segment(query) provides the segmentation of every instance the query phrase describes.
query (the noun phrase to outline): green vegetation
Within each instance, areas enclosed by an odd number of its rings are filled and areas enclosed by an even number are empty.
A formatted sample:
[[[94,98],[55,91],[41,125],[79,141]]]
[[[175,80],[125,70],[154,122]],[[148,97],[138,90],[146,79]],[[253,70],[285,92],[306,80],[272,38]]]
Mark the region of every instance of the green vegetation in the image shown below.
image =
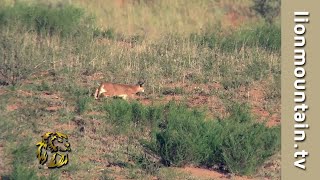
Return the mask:
[[[250,48],[259,47],[263,49],[274,51],[280,51],[281,39],[280,34],[280,28],[272,23],[272,25],[266,24],[258,25],[254,27],[244,28],[244,29],[229,33],[228,36],[220,30],[209,33],[199,34],[191,34],[190,37],[191,42],[198,44],[200,46],[206,46],[212,49],[216,48],[220,49],[224,51],[234,53],[232,52],[238,51],[242,48]]]
[[[151,132],[153,139],[145,144],[162,158],[163,164],[167,166],[174,165],[180,166],[188,164],[197,164],[200,166],[212,167],[214,165],[226,166],[230,172],[240,174],[252,174],[266,159],[274,154],[280,147],[280,128],[267,128],[264,124],[256,123],[250,114],[248,106],[240,104],[232,104],[230,116],[225,119],[217,120],[207,120],[204,113],[196,110],[190,110],[185,105],[181,105],[171,102],[164,106],[151,106],[145,107],[135,102],[131,103],[121,101],[112,101],[105,104],[105,108],[115,124],[121,126],[122,129],[129,129],[132,131],[133,126],[140,127],[152,126],[153,131]]]
[[[69,36],[82,35],[80,31],[86,26],[81,26],[87,23],[92,24],[92,18],[85,17],[83,9],[76,8],[70,5],[65,5],[61,8],[52,8],[52,7],[34,3],[30,5],[26,5],[25,3],[19,2],[12,6],[6,7],[2,6],[0,10],[0,27],[3,28],[3,27],[15,29],[17,24],[19,24],[23,31],[22,30],[22,34],[24,30],[33,31],[39,36],[48,36],[59,35],[62,37]]]
[[[12,175],[7,178],[17,180],[33,179],[37,180],[38,179],[43,179],[54,180],[58,179],[57,175],[53,172],[49,173],[49,175],[47,176],[38,176],[36,172],[33,168],[28,167],[30,162],[33,162],[35,154],[34,147],[30,147],[30,139],[20,143],[18,146],[13,149],[12,148],[13,162],[13,170]]]
[[[76,0],[71,3],[66,1],[0,0],[0,130],[0,140],[6,140],[4,146],[0,146],[0,156],[9,167],[3,171],[0,162],[0,174],[4,173],[3,178],[22,179],[58,179],[57,174],[62,174],[62,178],[111,179],[118,177],[137,179],[157,177],[163,179],[190,178],[167,167],[191,165],[206,168],[215,168],[240,175],[244,174],[254,176],[263,163],[279,151],[280,131],[279,126],[267,127],[253,111],[257,109],[265,111],[265,106],[272,110],[266,120],[280,112],[280,27],[278,23],[279,17],[276,13],[278,7],[277,3],[265,5],[266,1],[241,0],[215,1],[178,0],[144,1],[99,0],[95,1]],[[69,166],[48,173],[42,169],[34,168],[38,165],[35,158],[35,142],[45,131],[65,131],[70,135],[73,152]],[[101,81],[110,81],[130,84],[136,83],[139,78],[145,80],[146,92],[138,101],[124,101],[120,99],[111,99],[94,101],[91,95]],[[261,89],[250,92],[252,86],[260,87],[256,84],[261,85],[262,92],[255,93]],[[120,167],[120,172],[114,167]]]
[[[254,0],[254,5],[253,3],[252,9],[256,11],[267,23],[272,23],[280,13],[280,5],[281,1],[279,0]]]

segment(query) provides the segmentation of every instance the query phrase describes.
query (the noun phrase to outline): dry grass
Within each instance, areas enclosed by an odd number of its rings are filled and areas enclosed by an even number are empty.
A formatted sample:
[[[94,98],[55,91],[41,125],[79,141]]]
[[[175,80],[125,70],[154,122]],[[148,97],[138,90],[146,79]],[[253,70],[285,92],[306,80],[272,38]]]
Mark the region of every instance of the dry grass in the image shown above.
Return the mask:
[[[79,36],[64,39],[57,35],[39,38],[36,33],[23,28],[0,29],[0,42],[8,44],[0,46],[0,59],[8,56],[7,62],[20,62],[21,67],[26,68],[19,71],[23,76],[15,86],[1,87],[0,120],[0,157],[5,157],[5,166],[10,167],[0,172],[6,174],[14,168],[12,150],[16,149],[18,143],[29,138],[28,145],[32,149],[44,132],[60,130],[69,135],[72,147],[71,160],[68,166],[59,170],[50,171],[42,169],[32,168],[38,175],[57,175],[62,174],[61,179],[147,179],[156,178],[165,179],[190,178],[189,176],[173,170],[160,168],[160,174],[152,174],[154,166],[150,165],[147,171],[133,162],[134,157],[149,155],[133,137],[149,138],[147,132],[140,134],[121,134],[108,120],[101,107],[103,102],[92,101],[90,95],[101,81],[108,81],[126,83],[136,83],[138,79],[144,79],[146,83],[146,92],[141,101],[146,104],[153,104],[166,102],[170,99],[186,101],[189,106],[194,108],[208,108],[210,116],[222,118],[228,115],[227,107],[231,101],[247,102],[255,108],[270,112],[270,117],[275,114],[279,117],[280,103],[279,85],[280,65],[280,53],[276,50],[269,50],[258,46],[247,46],[239,43],[237,48],[224,50],[217,43],[210,47],[190,38],[191,34],[197,34],[201,37],[211,33],[219,35],[218,41],[238,32],[254,29],[260,22],[249,9],[251,1],[247,0],[237,1],[233,0],[221,1],[206,0],[202,1],[166,0],[158,1],[112,0],[98,0],[94,1],[74,0],[73,4],[95,15],[98,33],[110,30],[107,37],[94,37],[92,31],[88,30]],[[279,175],[278,168],[270,173],[264,172],[258,174],[258,178],[263,177],[273,178]],[[40,3],[49,4],[58,8],[60,1],[44,1]],[[38,161],[32,157],[29,167],[38,167]],[[12,4],[13,0],[0,0],[1,4]],[[167,90],[174,91],[173,95],[163,95]],[[257,96],[247,96],[247,92],[259,93]],[[260,83],[264,86],[255,91],[250,88],[256,88]],[[81,107],[81,117],[77,120],[78,112]],[[156,163],[158,157],[152,158]]]
[[[176,0],[147,1],[127,0],[98,0],[93,3],[83,0],[76,0],[75,3],[87,8],[89,12],[91,12],[97,15],[97,21],[101,28],[105,29],[114,28],[115,31],[129,36],[138,34],[146,36],[150,39],[158,39],[161,35],[171,33],[176,33],[180,35],[188,35],[194,32],[201,32],[201,30],[208,28],[220,28],[222,27],[209,26],[221,24],[223,28],[231,25],[238,25],[240,21],[246,23],[247,16],[251,16],[252,14],[249,9],[250,4],[250,0],[233,1],[235,0],[221,1],[214,1],[208,0],[202,1],[190,0],[192,1]],[[236,18],[238,15],[241,17]]]

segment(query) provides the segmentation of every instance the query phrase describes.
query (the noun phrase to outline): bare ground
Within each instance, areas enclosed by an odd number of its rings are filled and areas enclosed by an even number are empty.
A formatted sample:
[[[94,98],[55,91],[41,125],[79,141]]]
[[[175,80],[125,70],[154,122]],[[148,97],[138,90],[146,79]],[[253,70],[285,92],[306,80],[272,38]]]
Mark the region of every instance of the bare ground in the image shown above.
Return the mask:
[[[118,179],[130,179],[130,172],[118,162],[118,164],[103,155],[109,156],[113,159],[117,159],[120,152],[121,162],[132,163],[125,150],[127,148],[132,148],[136,150],[137,145],[133,142],[128,143],[128,137],[116,135],[116,136],[109,135],[103,136],[99,132],[110,128],[109,132],[113,132],[112,127],[99,120],[104,113],[94,110],[89,111],[84,117],[74,117],[71,121],[65,122],[59,121],[59,111],[67,108],[56,102],[66,101],[59,92],[55,93],[45,91],[35,92],[24,90],[17,90],[18,97],[36,97],[52,103],[44,106],[46,111],[55,114],[49,120],[52,126],[46,128],[43,125],[39,132],[56,131],[67,131],[70,135],[70,142],[81,142],[72,144],[72,149],[82,149],[82,152],[76,152],[71,155],[75,157],[80,156],[73,166],[77,166],[77,164],[85,164],[89,162],[94,166],[86,171],[82,169],[77,171],[76,177],[89,177],[91,174],[93,179],[99,179],[106,171],[110,172],[108,176]],[[187,103],[191,107],[198,107],[207,106],[210,112],[209,116],[218,117],[225,117],[227,114],[223,101],[217,95],[210,93],[214,91],[225,91],[219,83],[190,85],[190,84],[179,83],[177,84],[167,84],[167,89],[179,88],[183,89],[183,94],[178,94],[174,93],[162,95],[152,99],[141,96],[139,100],[142,104],[147,105],[159,103],[166,103],[170,101],[182,101]],[[253,114],[257,117],[258,121],[266,121],[268,126],[280,125],[280,108],[269,112],[265,105],[267,103],[265,90],[267,85],[263,82],[259,82],[248,88],[241,87],[235,91],[238,92],[235,98],[244,99],[251,105]],[[279,162],[280,156],[267,162],[259,171],[259,178],[251,177],[236,176],[202,168],[195,167],[171,168],[175,171],[181,172],[196,179],[233,179],[237,180],[258,179],[262,177],[265,179],[275,179],[279,178],[280,168]],[[0,174],[7,174],[11,171],[10,158],[7,157],[4,149],[5,143],[0,143]],[[8,113],[25,108],[28,104],[20,101],[19,98],[11,98],[6,106],[6,110]],[[70,173],[62,172],[62,178],[67,179],[74,179]],[[91,80],[96,79],[101,79],[101,74],[96,74],[91,77],[86,77]],[[5,95],[10,92],[0,88],[0,95]],[[158,179],[157,177],[150,175],[144,175],[148,179]],[[74,110],[74,107],[69,107],[70,111]]]

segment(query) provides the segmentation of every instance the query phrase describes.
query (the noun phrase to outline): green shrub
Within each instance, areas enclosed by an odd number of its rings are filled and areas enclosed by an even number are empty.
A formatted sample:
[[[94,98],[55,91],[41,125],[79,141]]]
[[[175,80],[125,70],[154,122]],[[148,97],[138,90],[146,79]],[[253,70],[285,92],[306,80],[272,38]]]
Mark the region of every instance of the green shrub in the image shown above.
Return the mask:
[[[105,103],[104,108],[108,114],[108,119],[116,125],[116,126],[121,127],[121,131],[125,131],[125,132],[134,126],[139,128],[142,129],[146,127],[148,127],[152,128],[156,126],[157,122],[161,119],[162,115],[161,113],[163,112],[161,107],[159,108],[149,107],[145,107],[141,104],[137,102],[134,102],[130,103],[124,100],[120,99],[110,99],[112,100],[107,100],[106,105]]]
[[[228,168],[232,173],[241,174],[253,174],[266,159],[274,154],[279,148],[280,142],[279,143],[280,135],[280,128],[266,128],[263,124],[253,123],[254,124],[246,123],[240,123],[226,122],[224,126],[225,136],[221,147],[222,153],[223,158]],[[230,121],[229,119],[224,121]]]
[[[242,85],[247,86],[250,82],[248,78],[243,76],[238,73],[239,74],[233,74],[233,76],[224,77],[221,82],[221,83],[225,89],[231,89],[238,88]]]
[[[264,19],[267,21],[265,22],[271,23],[273,22],[275,18],[279,16],[281,7],[281,1],[279,0],[254,0],[253,6],[251,8],[259,15]]]
[[[14,163],[14,168],[12,174],[12,179],[17,180],[34,179],[38,179],[38,177],[35,171],[29,168],[24,167],[23,165],[15,164]]]
[[[202,146],[198,143],[201,142],[202,134],[205,130],[205,123],[197,120],[204,119],[204,113],[197,111],[193,111],[187,110],[187,106],[177,105],[172,103],[168,105],[167,113],[166,118],[164,121],[165,123],[160,131],[156,133],[156,137],[155,141],[157,152],[161,157],[164,164],[167,165],[173,164],[178,165],[182,165],[187,163],[192,162],[201,158],[200,154]]]
[[[31,179],[38,179],[36,172],[29,167],[28,167],[30,162],[32,162],[35,160],[32,158],[36,158],[36,153],[35,155],[36,149],[35,145],[34,147],[30,145],[30,140],[24,140],[26,141],[22,141],[12,152],[13,158],[13,169],[12,176],[11,178],[16,180]]]
[[[246,104],[235,103],[232,103],[227,107],[227,111],[231,113],[230,114],[229,119],[238,123],[249,123],[253,121],[254,120],[253,117],[250,112],[250,107]]]
[[[50,86],[47,81],[41,81],[41,84],[39,85],[37,85],[37,90],[40,91],[49,91],[50,90]]]
[[[145,146],[153,151],[160,156],[163,164],[167,166],[173,165],[176,166],[182,166],[186,164],[193,164],[210,167],[216,165],[223,167],[227,167],[227,171],[240,174],[249,174],[254,172],[266,159],[272,155],[279,149],[280,133],[279,128],[268,128],[263,124],[254,122],[254,118],[250,113],[250,109],[248,105],[235,103],[227,107],[230,114],[228,118],[221,120],[207,120],[205,117],[205,112],[194,110],[190,110],[186,105],[171,102],[164,106],[149,106],[145,107],[136,102],[131,103],[121,100],[111,100],[105,106],[110,120],[125,129],[130,129],[134,123],[138,128],[147,125],[152,129],[151,141],[141,141]]]
[[[253,80],[258,81],[256,80],[260,80],[264,78],[269,74],[270,70],[269,64],[265,61],[260,61],[262,60],[255,59],[252,63],[247,65],[246,68],[245,72],[248,76],[249,77]]]
[[[89,103],[92,98],[87,96],[78,96],[77,99],[77,113],[81,114],[87,110],[88,106]]]
[[[191,111],[182,107],[171,108],[168,113],[166,127],[158,130],[153,141],[153,149],[162,159],[164,165],[175,165],[180,166],[186,164],[197,164],[201,166],[211,166],[215,165],[226,166],[229,171],[240,174],[247,174],[252,173],[263,163],[265,159],[269,157],[279,149],[279,145],[280,133],[279,128],[268,128],[263,124],[255,123],[249,113],[248,106],[237,104],[232,106],[233,110],[229,118],[218,121],[211,121],[205,120],[202,112]]]
[[[30,166],[30,162],[34,162],[34,158],[36,158],[35,149],[36,151],[36,146],[30,145],[31,142],[30,139],[24,139],[17,147],[13,149],[12,153],[13,157],[13,170],[10,176],[7,177],[10,179],[19,180],[32,179],[36,179],[34,180],[41,179],[50,179],[54,180],[58,179],[58,176],[54,173],[56,172],[50,172],[48,176],[38,176],[36,170],[33,169],[35,168]]]

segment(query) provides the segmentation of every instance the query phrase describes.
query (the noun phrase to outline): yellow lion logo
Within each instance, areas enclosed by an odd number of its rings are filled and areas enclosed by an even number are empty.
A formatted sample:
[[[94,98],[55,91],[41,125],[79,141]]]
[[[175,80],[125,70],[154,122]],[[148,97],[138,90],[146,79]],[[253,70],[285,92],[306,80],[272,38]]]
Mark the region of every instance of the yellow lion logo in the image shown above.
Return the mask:
[[[68,141],[68,136],[62,133],[56,132],[57,133],[47,132],[49,133],[45,133],[42,137],[42,141],[39,142],[35,145],[38,146],[37,153],[37,157],[39,161],[40,164],[43,165],[47,162],[48,158],[48,150],[51,154],[51,157],[48,164],[47,163],[48,168],[58,168],[63,166],[67,164],[69,160],[68,157],[68,153],[66,153],[71,151],[70,143]],[[63,146],[60,145],[62,144]]]

